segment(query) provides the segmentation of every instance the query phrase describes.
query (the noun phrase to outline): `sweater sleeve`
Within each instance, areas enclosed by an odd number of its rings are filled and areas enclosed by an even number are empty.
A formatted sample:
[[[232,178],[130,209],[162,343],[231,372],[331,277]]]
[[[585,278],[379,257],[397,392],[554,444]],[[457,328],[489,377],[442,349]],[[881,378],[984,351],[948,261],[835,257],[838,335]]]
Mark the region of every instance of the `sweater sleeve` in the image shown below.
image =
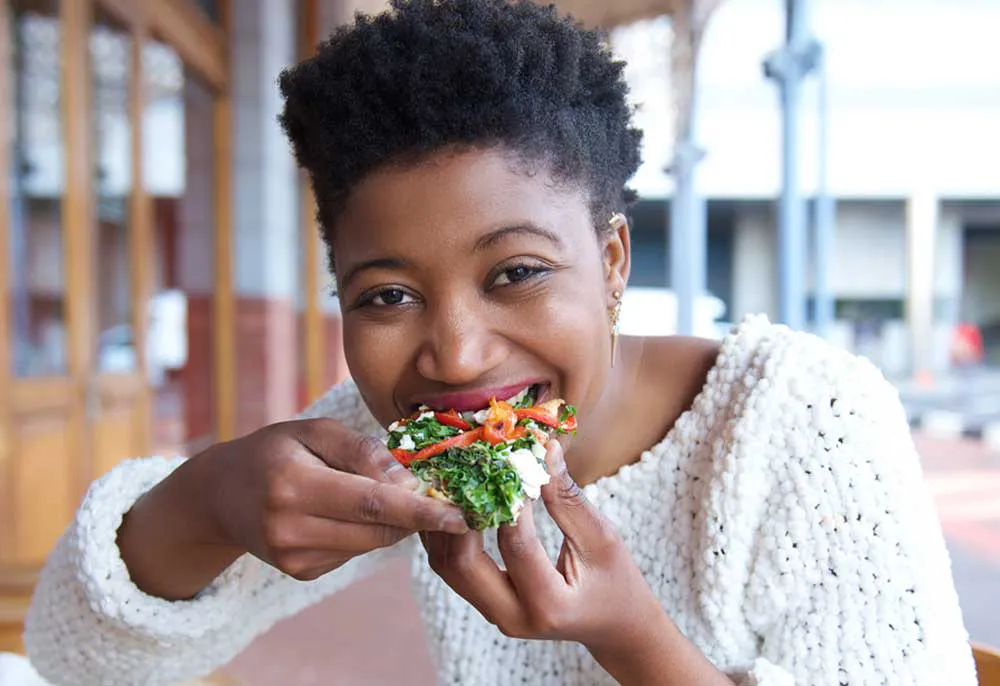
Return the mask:
[[[931,497],[923,481],[919,460],[897,392],[870,362],[812,344],[791,347],[786,381],[774,385],[781,416],[772,441],[772,479],[747,592],[746,616],[761,640],[760,656],[744,682],[749,686],[860,686],[890,684],[974,686],[977,680],[942,532]]]
[[[125,461],[92,485],[76,516],[51,553],[42,572],[26,619],[25,644],[32,664],[43,677],[54,684],[168,684],[203,675],[231,660],[256,637],[278,622],[356,580],[375,571],[389,557],[411,543],[365,555],[312,582],[299,582],[252,556],[244,555],[195,598],[188,601],[169,601],[145,594],[131,581],[115,540],[124,515],[142,495],[172,472],[184,460],[153,458]],[[375,430],[377,426],[360,401],[350,381],[335,388],[301,416],[305,417],[332,416],[359,430]]]

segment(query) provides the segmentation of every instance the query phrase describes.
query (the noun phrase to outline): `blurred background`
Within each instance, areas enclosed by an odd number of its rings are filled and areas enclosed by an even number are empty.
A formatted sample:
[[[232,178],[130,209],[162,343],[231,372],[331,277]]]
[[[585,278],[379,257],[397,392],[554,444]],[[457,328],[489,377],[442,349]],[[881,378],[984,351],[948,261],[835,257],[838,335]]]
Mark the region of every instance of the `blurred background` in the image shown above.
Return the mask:
[[[306,188],[275,119],[281,105],[275,77],[356,11],[378,11],[382,0],[0,0],[0,410],[0,650],[20,650],[21,623],[38,571],[91,480],[130,456],[186,453],[292,415],[347,374],[340,347],[340,320]],[[1000,645],[1000,41],[1000,4],[992,0],[565,0],[556,3],[586,23],[607,29],[613,51],[629,61],[627,75],[645,139],[644,165],[632,182],[641,199],[632,211],[634,271],[622,318],[626,334],[688,333],[718,338],[745,315],[758,312],[872,359],[901,390],[947,537],[967,624],[974,640]],[[406,568],[392,568],[274,628],[225,670],[246,684],[434,683],[421,628],[408,594]]]

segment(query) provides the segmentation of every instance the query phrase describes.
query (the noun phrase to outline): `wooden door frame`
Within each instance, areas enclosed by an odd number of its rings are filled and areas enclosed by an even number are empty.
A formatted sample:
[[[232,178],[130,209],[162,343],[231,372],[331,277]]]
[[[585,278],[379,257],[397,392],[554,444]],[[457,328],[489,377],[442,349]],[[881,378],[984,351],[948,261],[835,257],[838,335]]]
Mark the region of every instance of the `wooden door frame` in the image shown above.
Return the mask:
[[[321,244],[314,196],[306,175],[300,172],[300,245],[304,251],[304,263],[302,288],[304,292],[304,331],[305,345],[300,354],[304,353],[307,402],[314,402],[327,390],[325,362],[326,354],[326,319],[320,296],[322,288],[320,261]],[[313,55],[319,40],[321,16],[318,0],[299,0],[298,59],[306,59]]]
[[[213,111],[215,204],[216,218],[214,258],[215,262],[214,325],[214,371],[216,403],[216,441],[230,440],[235,437],[236,417],[235,295],[234,275],[233,198],[232,167],[234,160],[233,145],[231,93],[228,40],[232,37],[234,0],[219,0],[221,28],[225,44],[221,52],[224,62],[222,86],[216,89]]]
[[[154,34],[172,46],[184,62],[214,92],[213,123],[216,151],[213,173],[215,185],[215,344],[216,432],[219,440],[233,436],[235,395],[235,363],[233,357],[232,211],[231,184],[232,145],[228,41],[230,2],[222,1],[223,26],[215,26],[191,0],[60,0],[57,14],[60,36],[60,108],[65,168],[60,231],[64,257],[64,318],[67,332],[65,373],[59,376],[15,379],[12,370],[10,316],[11,294],[7,278],[0,276],[0,522],[13,521],[15,462],[12,446],[14,410],[57,410],[67,415],[67,430],[74,453],[71,502],[78,502],[92,478],[93,456],[86,413],[87,393],[92,392],[96,349],[96,320],[92,309],[96,290],[92,248],[95,235],[92,134],[91,82],[89,44],[93,8],[101,7],[122,23],[133,39],[129,112],[131,120],[133,188],[128,207],[130,265],[147,264],[153,249],[151,203],[142,183],[143,151],[142,118],[144,106],[141,58],[146,39]],[[145,369],[146,306],[151,285],[143,269],[131,269],[132,313],[138,368],[137,373],[98,379],[100,392],[137,392],[142,404],[143,437],[148,447],[151,400]],[[38,571],[3,566],[6,558],[0,555],[0,632],[25,611]],[[9,178],[0,172],[0,274],[4,274],[10,259]],[[11,9],[5,0],[0,0],[0,54],[9,55]],[[0,551],[13,549],[12,528],[0,526]],[[8,169],[10,151],[6,136],[0,139],[0,169]],[[7,102],[9,70],[0,68],[0,101]],[[11,114],[0,107],[0,127]]]
[[[143,154],[142,117],[144,102],[142,91],[142,46],[153,36],[171,46],[190,69],[213,91],[213,134],[215,149],[213,174],[215,231],[212,239],[214,248],[213,331],[213,386],[215,390],[215,440],[227,440],[235,436],[235,392],[233,251],[232,236],[232,134],[229,68],[230,1],[220,1],[220,25],[213,24],[204,13],[189,0],[92,0],[130,27],[134,42],[133,77],[133,175],[135,180],[130,215],[139,240],[133,240],[134,257],[151,256],[153,248],[152,207],[142,181]],[[133,300],[133,321],[145,324],[147,317],[145,307],[151,293],[149,279],[133,273],[133,292],[144,296]],[[152,414],[152,395],[147,387],[144,414],[147,418],[146,445],[150,445]],[[146,329],[143,325],[134,339],[141,360],[145,359]]]
[[[11,465],[13,450],[11,443],[10,389],[12,373],[10,315],[10,289],[7,278],[0,278],[0,521],[13,521],[13,494],[8,491],[12,488]],[[6,170],[10,169],[7,137],[4,133],[0,138],[0,193],[0,273],[5,273],[10,262],[9,245],[10,209],[8,200],[10,196],[9,179]],[[9,7],[6,2],[0,2],[0,55],[10,55]],[[10,103],[8,95],[10,86],[7,80],[10,70],[0,62],[0,103]],[[0,527],[0,551],[12,549],[12,532],[10,527]],[[10,113],[6,107],[0,107],[0,132],[9,131],[7,119]]]
[[[185,65],[192,68],[215,92],[227,92],[229,83],[227,27],[224,20],[218,27],[190,0],[95,0],[127,26],[142,26],[148,35],[154,34],[175,49]]]

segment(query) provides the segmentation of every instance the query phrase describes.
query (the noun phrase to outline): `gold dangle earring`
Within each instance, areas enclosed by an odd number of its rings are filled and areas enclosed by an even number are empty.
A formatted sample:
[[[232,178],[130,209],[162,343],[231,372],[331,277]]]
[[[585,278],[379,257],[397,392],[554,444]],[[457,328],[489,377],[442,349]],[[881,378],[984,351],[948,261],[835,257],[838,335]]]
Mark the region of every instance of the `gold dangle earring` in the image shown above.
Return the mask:
[[[615,301],[615,303],[611,310],[609,315],[611,334],[611,366],[614,367],[616,361],[619,332],[619,321],[622,304],[622,292],[615,290],[612,295]]]

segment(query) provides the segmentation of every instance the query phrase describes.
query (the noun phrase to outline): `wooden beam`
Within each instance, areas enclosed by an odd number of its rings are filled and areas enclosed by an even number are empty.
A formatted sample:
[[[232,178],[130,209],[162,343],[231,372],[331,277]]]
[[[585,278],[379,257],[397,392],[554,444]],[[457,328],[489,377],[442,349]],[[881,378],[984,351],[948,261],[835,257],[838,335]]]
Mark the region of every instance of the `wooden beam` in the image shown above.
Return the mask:
[[[216,441],[229,440],[235,436],[236,363],[235,359],[233,257],[234,248],[232,230],[233,204],[232,171],[233,162],[231,98],[228,85],[216,93],[213,109],[214,147],[214,169],[216,217],[214,250],[215,266],[215,292],[213,298],[214,322],[213,339],[214,343],[213,362],[216,414]],[[227,36],[231,36],[232,6],[225,0],[221,2],[222,26]]]
[[[144,116],[146,108],[146,98],[143,62],[144,49],[149,39],[149,28],[145,16],[139,16],[131,26],[132,45],[130,79],[130,104],[132,159],[132,186],[129,205],[128,238],[128,257],[130,278],[133,340],[137,363],[134,375],[139,382],[136,391],[139,441],[144,453],[152,447],[152,429],[153,419],[152,390],[148,381],[147,343],[149,326],[148,307],[152,294],[151,267],[155,262],[152,222],[152,206],[145,187],[144,170]]]
[[[12,522],[14,497],[11,463],[13,459],[12,433],[9,391],[12,369],[10,347],[13,337],[9,325],[11,321],[9,271],[10,257],[8,239],[11,229],[9,177],[7,173],[0,173],[0,522]],[[13,55],[10,43],[11,32],[10,3],[0,1],[0,55]],[[12,538],[13,527],[0,526],[0,566],[5,562],[4,551],[13,550]],[[0,72],[0,103],[13,103],[8,80],[10,70],[4,67]],[[11,170],[9,143],[11,138],[4,136],[0,141],[0,169]],[[9,117],[15,116],[8,107],[0,107],[0,131],[11,131]]]
[[[122,25],[126,27],[131,27],[137,24],[146,24],[147,18],[146,3],[133,0],[98,0],[97,5],[106,11],[118,21]]]
[[[214,25],[204,13],[189,0],[146,0],[143,4],[147,8],[150,30],[158,38],[170,44],[178,53],[184,62],[191,67],[209,84],[217,91],[224,92],[228,84],[228,45],[224,21],[222,27]]]
[[[323,281],[320,272],[320,252],[321,248],[317,221],[315,200],[306,173],[300,172],[301,244],[304,251],[303,288],[305,296],[304,329],[305,345],[304,349],[306,390],[309,403],[317,399],[326,391],[325,354],[325,317],[320,296]],[[313,55],[319,39],[321,21],[318,0],[300,0],[299,57],[305,59]]]
[[[94,366],[97,333],[94,280],[94,181],[91,84],[92,80],[89,44],[92,5],[87,2],[60,2],[61,42],[61,100],[66,161],[65,191],[61,215],[63,224],[65,289],[65,312],[68,335],[68,372],[73,385],[70,394],[72,402],[68,420],[69,442],[77,452],[75,490],[70,496],[70,502],[78,502],[92,479],[93,453],[88,414],[92,399],[90,382]]]

